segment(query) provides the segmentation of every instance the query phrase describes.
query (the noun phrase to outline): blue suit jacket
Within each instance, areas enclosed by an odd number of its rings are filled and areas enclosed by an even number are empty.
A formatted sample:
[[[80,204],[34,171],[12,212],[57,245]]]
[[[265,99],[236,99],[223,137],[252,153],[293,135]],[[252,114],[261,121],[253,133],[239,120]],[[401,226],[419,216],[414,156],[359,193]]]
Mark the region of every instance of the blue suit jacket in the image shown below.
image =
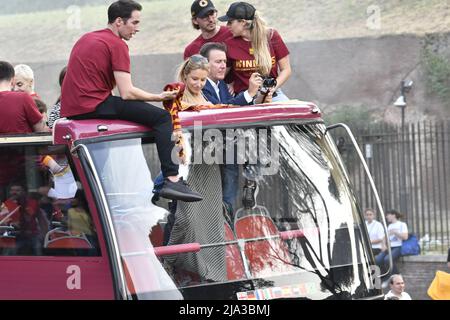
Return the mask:
[[[209,81],[207,81],[205,86],[202,91],[207,100],[214,104],[225,104],[242,105],[247,105],[252,104],[252,102],[248,103],[245,98],[244,92],[239,93],[235,98],[229,93],[228,88],[225,82],[222,79],[219,83],[219,89],[220,97],[218,97],[215,90]]]

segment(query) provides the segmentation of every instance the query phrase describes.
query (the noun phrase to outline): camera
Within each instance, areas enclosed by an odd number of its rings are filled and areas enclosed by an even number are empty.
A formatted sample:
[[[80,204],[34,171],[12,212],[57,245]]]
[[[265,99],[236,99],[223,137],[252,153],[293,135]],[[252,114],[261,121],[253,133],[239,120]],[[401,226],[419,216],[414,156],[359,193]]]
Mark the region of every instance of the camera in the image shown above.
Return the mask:
[[[269,77],[267,77],[263,79],[263,82],[262,87],[271,88],[276,86],[277,84],[277,80],[275,78]]]
[[[264,94],[267,94],[269,90],[277,85],[277,81],[275,78],[271,77],[265,77],[264,76],[262,85],[260,89],[260,92]]]

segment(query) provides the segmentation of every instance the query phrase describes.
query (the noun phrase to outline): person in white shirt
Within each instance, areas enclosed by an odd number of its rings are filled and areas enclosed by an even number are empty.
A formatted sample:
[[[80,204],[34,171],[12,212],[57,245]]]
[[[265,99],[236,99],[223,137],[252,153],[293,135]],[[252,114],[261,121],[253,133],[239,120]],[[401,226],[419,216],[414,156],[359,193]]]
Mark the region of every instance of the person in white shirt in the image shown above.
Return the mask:
[[[399,221],[401,215],[398,211],[394,210],[390,210],[386,212],[386,218],[389,224],[388,227],[388,231],[391,249],[392,255],[393,265],[393,269],[391,270],[391,274],[394,273],[394,274],[398,273],[397,268],[395,263],[401,255],[401,248],[403,240],[407,240],[408,236],[408,229],[406,223]],[[384,245],[381,253],[376,256],[376,263],[382,270],[382,271],[387,269],[389,265],[389,257],[387,248]]]
[[[382,250],[382,244],[385,236],[383,227],[381,223],[376,220],[376,214],[374,209],[368,208],[365,211],[365,219],[366,225],[371,243],[371,245],[374,256],[378,255]]]
[[[406,292],[404,291],[405,287],[405,284],[403,278],[400,274],[395,274],[390,277],[389,281],[390,289],[391,289],[385,296],[385,300],[412,300],[411,296]]]

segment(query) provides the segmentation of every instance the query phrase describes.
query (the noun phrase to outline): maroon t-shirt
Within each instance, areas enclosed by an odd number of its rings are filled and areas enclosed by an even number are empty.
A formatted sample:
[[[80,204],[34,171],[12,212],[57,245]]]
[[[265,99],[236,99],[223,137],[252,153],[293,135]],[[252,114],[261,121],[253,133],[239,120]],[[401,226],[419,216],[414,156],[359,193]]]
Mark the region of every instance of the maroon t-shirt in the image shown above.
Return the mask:
[[[20,92],[2,91],[4,92],[0,92],[0,133],[8,133],[12,134],[17,133],[33,133],[33,125],[37,124],[43,117],[37,108],[36,104],[28,93]]]
[[[258,71],[258,67],[253,53],[253,49],[250,41],[247,41],[240,37],[230,39],[225,42],[228,48],[227,55],[227,65],[231,68],[229,76],[231,81],[234,81],[234,91],[238,93],[248,89],[249,81],[251,74]],[[287,47],[279,34],[275,29],[273,32],[269,31],[270,38],[269,43],[270,52],[272,59],[272,69],[270,75],[275,78],[278,76],[278,61],[290,54]]]
[[[184,55],[184,60],[185,60],[195,54],[198,54],[201,48],[205,43],[214,42],[224,42],[229,39],[233,37],[232,33],[230,31],[227,27],[223,26],[220,26],[220,29],[218,33],[213,37],[209,39],[204,39],[201,34],[199,37],[198,37],[185,48]]]
[[[115,86],[114,71],[121,71],[130,73],[130,63],[129,50],[127,44],[118,36],[108,29],[91,32],[86,34],[79,39],[73,48],[70,57],[66,74],[63,83],[61,95],[61,117],[68,117],[93,112],[99,104],[106,100]]]

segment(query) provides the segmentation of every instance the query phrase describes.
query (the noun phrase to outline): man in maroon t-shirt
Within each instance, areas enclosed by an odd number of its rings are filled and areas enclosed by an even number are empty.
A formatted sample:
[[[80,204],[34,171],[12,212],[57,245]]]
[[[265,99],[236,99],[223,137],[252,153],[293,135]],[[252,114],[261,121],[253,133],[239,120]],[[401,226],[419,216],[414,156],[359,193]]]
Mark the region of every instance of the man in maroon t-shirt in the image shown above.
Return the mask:
[[[10,134],[27,133],[47,131],[43,118],[30,95],[24,92],[15,92],[11,91],[14,84],[14,68],[10,63],[0,60],[0,134]]]
[[[156,94],[150,93],[133,86],[130,71],[130,59],[128,47],[124,40],[129,41],[139,30],[141,5],[133,0],[121,0],[113,3],[108,9],[108,25],[106,29],[90,32],[81,37],[74,46],[71,53],[61,93],[61,116],[73,119],[91,119],[96,118],[125,120],[135,122],[152,128],[155,138],[164,178],[164,184],[160,192],[160,196],[165,198],[190,202],[203,200],[201,195],[191,190],[178,176],[178,165],[172,161],[171,154],[174,144],[171,138],[172,134],[172,122],[170,114],[165,110],[149,104],[143,101],[161,101],[174,99],[179,92],[175,91]],[[110,94],[117,84],[120,97]]]
[[[194,28],[201,31],[201,35],[199,36],[186,47],[184,53],[184,61],[191,56],[200,52],[200,48],[206,43],[211,42],[223,42],[233,36],[227,27],[218,25],[217,15],[217,11],[213,3],[209,0],[196,0],[192,3],[191,8],[192,24]]]
[[[36,131],[46,131],[47,129],[42,116],[34,103],[33,99],[27,93],[21,92],[15,92],[11,91],[14,84],[14,78],[15,72],[13,66],[9,63],[4,61],[0,61],[0,134],[27,134]],[[3,198],[6,187],[13,179],[19,178],[23,170],[24,161],[21,155],[12,150],[0,149],[0,203]]]

